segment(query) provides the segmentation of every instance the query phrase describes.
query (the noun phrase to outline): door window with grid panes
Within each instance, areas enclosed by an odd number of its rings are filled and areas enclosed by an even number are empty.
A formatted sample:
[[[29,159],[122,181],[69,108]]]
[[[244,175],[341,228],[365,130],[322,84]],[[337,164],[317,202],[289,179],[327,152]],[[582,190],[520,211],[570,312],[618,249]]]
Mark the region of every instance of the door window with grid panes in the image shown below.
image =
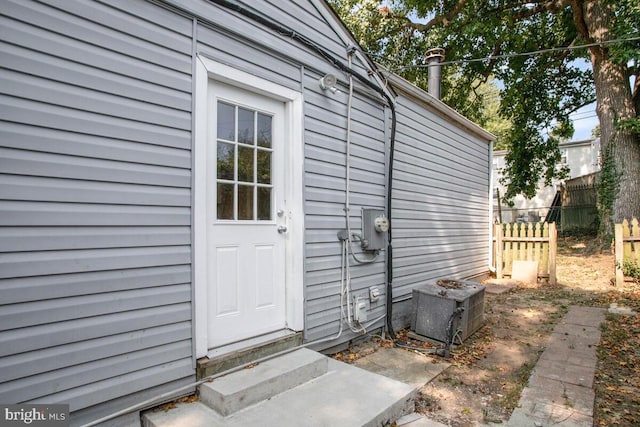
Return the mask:
[[[272,116],[261,112],[218,100],[217,105],[217,174],[216,178],[217,192],[216,216],[218,220],[255,221],[272,221],[272,194],[273,190],[272,175]]]

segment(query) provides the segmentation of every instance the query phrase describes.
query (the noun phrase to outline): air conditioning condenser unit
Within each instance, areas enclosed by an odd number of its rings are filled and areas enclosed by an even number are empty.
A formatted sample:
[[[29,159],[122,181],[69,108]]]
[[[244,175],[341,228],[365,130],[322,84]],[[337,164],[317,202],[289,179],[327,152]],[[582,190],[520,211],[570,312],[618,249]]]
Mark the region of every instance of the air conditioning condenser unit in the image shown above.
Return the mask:
[[[481,327],[484,321],[484,285],[476,282],[447,279],[440,279],[420,286],[413,289],[412,314],[411,330],[417,335],[433,340],[447,343],[448,333],[452,334],[450,343],[457,341],[461,343]],[[453,329],[449,332],[450,322]]]

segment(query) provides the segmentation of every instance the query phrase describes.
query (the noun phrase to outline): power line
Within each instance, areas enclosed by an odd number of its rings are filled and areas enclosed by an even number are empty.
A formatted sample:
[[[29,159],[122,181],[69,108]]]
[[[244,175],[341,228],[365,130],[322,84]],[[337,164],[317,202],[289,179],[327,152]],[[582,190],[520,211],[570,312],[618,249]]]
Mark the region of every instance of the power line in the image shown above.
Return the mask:
[[[575,120],[576,119],[587,117],[593,117],[597,114],[593,111],[589,111],[587,112],[575,114],[570,114],[569,117]]]
[[[597,115],[591,115],[593,116],[588,116],[576,118],[571,119],[571,121],[577,121],[586,120],[590,119],[597,118]]]
[[[499,59],[526,56],[530,56],[559,51],[574,50],[598,46],[602,46],[619,43],[630,41],[635,41],[640,40],[640,36],[627,38],[610,40],[597,43],[593,43],[575,46],[571,46],[551,48],[527,52],[498,55],[494,55],[482,58],[477,58],[461,60],[445,61],[434,65],[447,65],[468,63],[485,61],[495,59]],[[432,65],[422,64],[424,65],[417,65],[403,66],[396,69],[399,70],[414,68],[424,68]]]
[[[582,110],[584,111],[577,110],[570,113],[571,118],[572,117],[576,117],[594,115],[595,113],[595,107],[587,110]]]

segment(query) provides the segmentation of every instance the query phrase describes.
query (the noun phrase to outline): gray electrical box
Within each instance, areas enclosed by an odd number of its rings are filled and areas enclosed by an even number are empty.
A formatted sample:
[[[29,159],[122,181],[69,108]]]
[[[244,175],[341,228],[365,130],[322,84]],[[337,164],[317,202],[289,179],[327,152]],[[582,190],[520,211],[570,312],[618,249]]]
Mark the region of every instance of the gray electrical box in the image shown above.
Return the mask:
[[[390,226],[389,221],[382,209],[374,209],[366,208],[362,210],[362,248],[368,250],[381,250],[385,248],[387,237],[387,232]]]

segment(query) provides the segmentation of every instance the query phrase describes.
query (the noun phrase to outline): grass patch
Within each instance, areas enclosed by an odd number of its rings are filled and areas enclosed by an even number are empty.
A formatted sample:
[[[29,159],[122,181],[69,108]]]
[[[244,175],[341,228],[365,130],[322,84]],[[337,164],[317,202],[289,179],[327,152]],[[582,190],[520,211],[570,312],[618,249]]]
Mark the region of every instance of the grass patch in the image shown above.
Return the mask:
[[[513,411],[517,406],[523,389],[527,386],[529,378],[535,366],[535,361],[524,363],[514,374],[514,381],[504,385],[506,386],[502,398],[499,399],[498,404],[506,410]]]

